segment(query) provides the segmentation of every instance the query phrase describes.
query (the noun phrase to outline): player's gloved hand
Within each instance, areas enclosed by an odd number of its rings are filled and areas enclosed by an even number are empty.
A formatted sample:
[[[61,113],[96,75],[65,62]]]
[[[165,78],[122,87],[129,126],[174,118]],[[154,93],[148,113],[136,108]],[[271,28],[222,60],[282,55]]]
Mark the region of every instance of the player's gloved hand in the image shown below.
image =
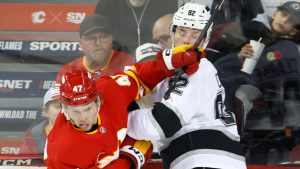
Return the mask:
[[[140,140],[136,140],[127,135],[122,143],[120,150],[120,156],[124,158],[129,158],[132,162],[133,166],[131,167],[135,169],[140,169],[145,163],[150,158],[153,151],[153,147],[150,141]]]
[[[125,157],[129,159],[134,163],[135,169],[140,169],[141,167],[145,162],[146,161],[144,155],[140,150],[135,147],[130,145],[125,145],[127,146],[123,146],[120,150],[120,154]]]
[[[185,67],[184,72],[189,75],[192,75],[193,74],[198,70],[199,66],[200,60],[192,64]]]
[[[201,56],[201,52],[192,50],[188,50],[191,49],[192,45],[181,45],[183,46],[178,46],[173,49],[168,49],[161,52],[158,52],[157,56],[157,60],[160,65],[168,75],[173,74],[175,69],[183,67],[187,67],[184,69],[186,74],[190,75],[197,71],[199,64],[199,63]]]

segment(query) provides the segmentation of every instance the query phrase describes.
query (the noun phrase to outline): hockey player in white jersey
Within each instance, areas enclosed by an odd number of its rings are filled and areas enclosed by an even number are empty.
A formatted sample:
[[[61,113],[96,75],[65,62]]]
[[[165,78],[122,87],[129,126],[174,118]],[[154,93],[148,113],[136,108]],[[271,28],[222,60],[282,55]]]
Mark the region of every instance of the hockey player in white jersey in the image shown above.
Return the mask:
[[[229,169],[245,169],[246,165],[242,146],[240,143],[240,137],[237,131],[237,127],[234,114],[226,111],[224,104],[225,91],[219,80],[217,72],[213,65],[205,58],[201,58],[196,72],[190,76],[184,73],[179,80],[175,88],[171,93],[169,98],[165,100],[164,95],[168,88],[174,77],[168,78],[159,85],[156,100],[157,101],[152,109],[141,109],[134,111],[129,114],[128,127],[128,134],[135,139],[142,139],[151,140],[157,150],[159,151],[166,169],[198,169],[202,168]],[[189,2],[178,9],[174,16],[171,35],[173,39],[173,43],[175,47],[180,45],[187,44],[193,45],[210,17],[209,8],[203,5]],[[210,26],[205,39],[199,44],[199,49],[203,57],[204,50],[208,42],[211,30]],[[168,57],[164,56],[167,64]],[[169,62],[170,69],[173,63]]]

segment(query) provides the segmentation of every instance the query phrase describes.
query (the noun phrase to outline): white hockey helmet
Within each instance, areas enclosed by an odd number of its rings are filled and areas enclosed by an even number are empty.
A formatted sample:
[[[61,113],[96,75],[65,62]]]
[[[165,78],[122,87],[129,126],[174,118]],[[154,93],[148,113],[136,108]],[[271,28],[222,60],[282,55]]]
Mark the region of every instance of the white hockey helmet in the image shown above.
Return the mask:
[[[176,25],[177,26],[178,26],[196,29],[203,30],[204,28],[211,16],[210,12],[210,8],[208,6],[196,3],[188,2],[179,8],[177,12],[176,11],[173,18],[172,27],[172,31],[175,32]],[[208,30],[206,36],[206,43],[208,43],[209,38],[212,30],[212,23]],[[207,44],[206,45],[202,48],[205,48]]]

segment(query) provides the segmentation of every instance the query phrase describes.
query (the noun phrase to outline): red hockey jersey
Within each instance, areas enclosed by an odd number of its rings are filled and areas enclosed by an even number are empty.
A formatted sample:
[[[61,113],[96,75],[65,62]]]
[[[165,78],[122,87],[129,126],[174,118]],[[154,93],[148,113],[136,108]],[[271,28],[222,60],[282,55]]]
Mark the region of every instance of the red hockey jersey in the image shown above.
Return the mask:
[[[125,73],[116,74],[115,76],[109,76],[96,79],[98,92],[100,93],[102,105],[101,106],[98,115],[98,128],[94,132],[86,133],[78,129],[71,123],[67,121],[63,113],[59,114],[53,128],[49,134],[44,153],[46,162],[48,169],[92,168],[103,167],[119,157],[119,151],[125,143],[124,139],[127,131],[127,122],[128,114],[127,107],[135,98],[137,99],[146,93],[158,83],[165,78],[165,76],[156,62],[146,62],[142,63],[139,63],[132,67]],[[151,150],[151,144],[138,141],[133,144],[144,154],[146,154],[146,158],[150,156],[149,147]]]

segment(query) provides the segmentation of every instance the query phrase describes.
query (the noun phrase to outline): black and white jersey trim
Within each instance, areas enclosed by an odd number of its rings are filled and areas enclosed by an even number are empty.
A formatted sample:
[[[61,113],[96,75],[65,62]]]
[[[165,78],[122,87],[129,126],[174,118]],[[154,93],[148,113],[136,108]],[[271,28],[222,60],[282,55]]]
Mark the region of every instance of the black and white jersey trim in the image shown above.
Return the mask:
[[[168,138],[172,136],[178,131],[182,128],[182,119],[181,115],[175,110],[177,109],[173,110],[164,104],[160,102],[156,102],[152,110],[152,114],[153,118],[151,116],[150,119],[154,119],[155,120],[151,120],[154,126],[156,127],[157,131],[162,131],[163,133],[164,134],[160,137],[163,138]]]
[[[191,132],[187,133],[179,137],[172,141],[168,147],[160,152],[164,164],[164,168],[169,169],[171,163],[185,155],[200,154],[216,154],[220,155],[229,156],[237,160],[243,160],[244,156],[243,148],[240,142],[232,140],[220,131],[216,130],[198,130]]]

